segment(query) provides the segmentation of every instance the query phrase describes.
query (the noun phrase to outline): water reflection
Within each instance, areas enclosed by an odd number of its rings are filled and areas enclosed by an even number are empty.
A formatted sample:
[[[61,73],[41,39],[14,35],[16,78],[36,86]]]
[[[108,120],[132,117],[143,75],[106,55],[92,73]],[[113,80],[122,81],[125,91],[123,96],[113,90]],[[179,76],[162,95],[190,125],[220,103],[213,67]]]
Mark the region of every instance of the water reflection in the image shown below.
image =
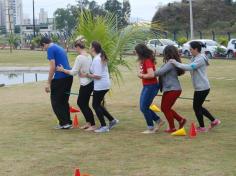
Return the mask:
[[[21,84],[35,82],[47,80],[48,76],[48,74],[42,73],[0,73],[0,85],[10,85]]]

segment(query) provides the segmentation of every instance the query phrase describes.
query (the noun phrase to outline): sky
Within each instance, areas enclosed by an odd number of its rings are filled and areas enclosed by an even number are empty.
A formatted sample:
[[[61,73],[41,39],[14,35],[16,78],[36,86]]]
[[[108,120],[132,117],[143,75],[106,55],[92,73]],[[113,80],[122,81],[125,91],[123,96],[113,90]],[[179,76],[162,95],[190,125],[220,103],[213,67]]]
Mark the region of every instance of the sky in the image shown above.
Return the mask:
[[[139,19],[151,21],[151,20],[155,13],[158,7],[159,6],[164,5],[170,2],[178,1],[182,1],[180,0],[129,0],[131,5],[131,18],[134,19],[139,18]],[[40,8],[44,8],[48,13],[49,18],[50,17],[54,17],[53,16],[54,11],[58,8],[65,8],[67,4],[72,4],[72,5],[76,4],[76,0],[56,0],[52,1],[46,0],[35,0],[35,15],[37,19],[39,17],[38,16]],[[32,20],[32,0],[22,0],[23,4],[23,12],[26,16],[31,18]],[[100,5],[106,2],[106,0],[94,0]],[[118,1],[122,2],[122,0]]]

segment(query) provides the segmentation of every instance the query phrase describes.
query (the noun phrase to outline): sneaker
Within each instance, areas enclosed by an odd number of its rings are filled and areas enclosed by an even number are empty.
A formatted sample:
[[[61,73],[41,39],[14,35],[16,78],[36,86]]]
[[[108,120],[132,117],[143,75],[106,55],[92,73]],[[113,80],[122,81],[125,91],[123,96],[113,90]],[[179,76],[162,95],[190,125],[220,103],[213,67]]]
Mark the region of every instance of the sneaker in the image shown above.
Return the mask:
[[[115,125],[116,125],[120,122],[119,121],[118,119],[115,119],[111,121],[110,122],[108,127],[110,131]]]
[[[53,128],[55,129],[72,129],[74,127],[72,125],[68,124],[61,126],[62,125],[57,125],[57,126]]]
[[[186,123],[188,121],[186,119],[182,119],[179,123],[179,129],[182,129]]]
[[[197,132],[208,132],[208,129],[204,127],[197,127],[196,131],[197,129]]]
[[[176,131],[176,129],[174,128],[172,129],[167,129],[163,131],[167,133],[172,133]]]
[[[215,119],[215,120],[211,122],[210,127],[210,129],[215,127],[221,124],[221,121],[219,119]]]
[[[91,126],[90,123],[86,123],[86,124],[80,127],[80,129],[87,129]]]
[[[65,124],[67,125],[63,125],[62,128],[63,129],[72,129],[74,127],[70,124]]]
[[[151,134],[155,133],[155,130],[153,129],[148,129],[140,133],[145,134]]]
[[[90,132],[91,131],[95,131],[96,130],[96,126],[95,125],[93,126],[88,127],[90,128],[85,129],[85,131]]]
[[[59,125],[58,125],[53,128],[57,130],[59,129],[63,129],[63,126]]]
[[[154,130],[155,132],[159,131],[161,127],[165,124],[165,121],[164,121],[160,119],[159,123],[157,123],[157,125]]]
[[[106,126],[104,126],[99,128],[93,131],[96,133],[100,133],[109,132],[109,128]]]

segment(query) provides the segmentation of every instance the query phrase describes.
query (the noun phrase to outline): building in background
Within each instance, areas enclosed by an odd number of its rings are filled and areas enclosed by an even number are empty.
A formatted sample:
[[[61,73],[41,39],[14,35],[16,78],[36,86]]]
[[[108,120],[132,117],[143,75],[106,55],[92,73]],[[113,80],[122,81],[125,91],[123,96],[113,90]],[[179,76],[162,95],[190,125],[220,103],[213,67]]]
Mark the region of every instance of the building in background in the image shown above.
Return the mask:
[[[6,17],[5,14],[6,16],[5,5],[5,0],[0,0],[0,26],[5,26],[6,24]]]
[[[46,24],[48,19],[48,13],[43,9],[45,8],[41,8],[39,14],[39,22],[37,23],[42,24]]]

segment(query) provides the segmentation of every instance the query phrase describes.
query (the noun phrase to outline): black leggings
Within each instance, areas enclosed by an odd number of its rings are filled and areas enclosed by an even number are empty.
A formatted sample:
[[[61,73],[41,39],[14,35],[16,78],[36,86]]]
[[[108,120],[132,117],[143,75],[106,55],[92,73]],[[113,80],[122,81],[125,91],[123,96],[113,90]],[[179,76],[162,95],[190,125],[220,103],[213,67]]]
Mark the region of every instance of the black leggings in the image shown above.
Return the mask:
[[[105,121],[104,116],[110,121],[114,120],[114,118],[112,116],[106,109],[102,104],[103,99],[104,101],[105,94],[110,90],[102,90],[100,91],[94,91],[93,94],[93,104],[92,102],[93,109],[94,109],[99,120],[102,127],[106,126],[106,122]]]
[[[194,93],[193,108],[198,121],[200,127],[204,127],[204,124],[203,115],[209,119],[210,121],[214,121],[215,119],[208,110],[203,107],[202,106],[206,98],[210,91],[210,89],[202,91],[195,91]]]
[[[80,86],[79,95],[77,101],[78,106],[79,106],[81,111],[85,118],[87,123],[90,123],[93,127],[95,124],[95,122],[93,113],[90,107],[89,108],[89,103],[90,97],[93,91],[94,83],[92,82],[87,85],[85,86]]]

